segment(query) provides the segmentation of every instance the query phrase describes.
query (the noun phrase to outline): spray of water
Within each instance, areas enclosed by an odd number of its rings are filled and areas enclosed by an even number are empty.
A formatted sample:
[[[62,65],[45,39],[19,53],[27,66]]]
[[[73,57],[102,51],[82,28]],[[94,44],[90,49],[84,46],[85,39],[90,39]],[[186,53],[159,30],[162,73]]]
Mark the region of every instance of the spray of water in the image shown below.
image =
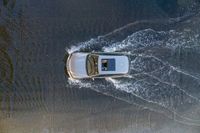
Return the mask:
[[[138,31],[120,41],[114,41],[106,39],[107,35],[92,39],[86,42],[79,43],[79,44],[66,50],[70,53],[76,51],[92,51],[117,52],[122,52],[128,54],[131,60],[130,67],[130,75],[127,77],[115,79],[109,78],[102,80],[93,81],[89,80],[69,80],[70,85],[76,85],[80,87],[87,87],[99,92],[133,104],[139,104],[152,110],[158,111],[180,122],[194,124],[198,125],[200,122],[200,117],[197,115],[200,111],[200,98],[196,94],[200,86],[200,79],[198,74],[193,73],[197,73],[187,68],[182,67],[175,62],[185,61],[187,63],[182,56],[184,57],[184,51],[189,49],[193,56],[198,56],[200,52],[195,50],[195,49],[200,47],[200,39],[198,34],[194,35],[189,31],[178,32],[174,30],[164,31],[156,31],[152,29],[147,29]],[[144,104],[136,101],[133,101],[118,92],[130,94],[135,97],[136,97],[144,102]],[[188,108],[192,108],[193,112],[188,111]],[[115,34],[115,32],[108,34],[110,35]]]

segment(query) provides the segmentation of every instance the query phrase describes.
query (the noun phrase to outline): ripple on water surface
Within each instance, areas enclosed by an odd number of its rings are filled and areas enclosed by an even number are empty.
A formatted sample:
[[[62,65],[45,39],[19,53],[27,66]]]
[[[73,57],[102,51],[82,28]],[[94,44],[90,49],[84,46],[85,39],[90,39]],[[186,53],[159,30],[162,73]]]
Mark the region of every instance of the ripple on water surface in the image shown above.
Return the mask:
[[[173,30],[165,31],[157,31],[150,29],[146,29],[134,33],[122,40],[113,42],[106,40],[106,36],[101,36],[95,39],[92,39],[86,42],[79,43],[78,45],[71,48],[67,48],[67,52],[80,51],[90,51],[94,48],[96,51],[115,52],[121,52],[128,53],[131,59],[130,70],[130,76],[126,78],[99,80],[92,81],[88,80],[70,80],[69,84],[93,89],[101,93],[112,96],[118,99],[123,100],[129,103],[137,104],[162,113],[171,118],[183,123],[199,125],[200,120],[199,115],[200,93],[199,95],[200,80],[199,69],[195,69],[200,65],[200,62],[194,58],[187,58],[190,57],[195,57],[200,55],[200,53],[195,49],[200,47],[199,42],[200,40],[198,36],[193,34],[188,31],[177,31]],[[131,100],[131,99],[119,94],[120,92],[129,94],[140,99],[143,103]],[[192,60],[196,62],[192,67],[192,70],[189,64]],[[115,32],[109,34],[109,36],[114,36]],[[188,48],[190,51],[188,56]]]

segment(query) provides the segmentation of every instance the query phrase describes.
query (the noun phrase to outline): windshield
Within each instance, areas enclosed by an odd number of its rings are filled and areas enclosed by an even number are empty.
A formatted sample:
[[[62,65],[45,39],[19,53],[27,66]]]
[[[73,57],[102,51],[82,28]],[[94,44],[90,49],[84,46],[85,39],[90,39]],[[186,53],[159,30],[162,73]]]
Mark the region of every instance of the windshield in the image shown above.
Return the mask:
[[[86,63],[87,71],[88,76],[93,76],[98,74],[99,73],[98,70],[98,56],[93,54],[89,54],[87,57]]]

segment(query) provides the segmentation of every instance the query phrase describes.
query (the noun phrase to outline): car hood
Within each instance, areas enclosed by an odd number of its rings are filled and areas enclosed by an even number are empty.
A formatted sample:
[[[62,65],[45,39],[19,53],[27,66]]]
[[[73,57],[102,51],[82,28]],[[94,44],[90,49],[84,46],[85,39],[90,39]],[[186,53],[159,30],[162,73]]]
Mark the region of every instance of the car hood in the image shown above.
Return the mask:
[[[86,69],[86,59],[88,54],[86,53],[74,53],[70,55],[69,59],[67,64],[69,69],[68,71],[69,71],[73,78],[81,78],[88,77]]]

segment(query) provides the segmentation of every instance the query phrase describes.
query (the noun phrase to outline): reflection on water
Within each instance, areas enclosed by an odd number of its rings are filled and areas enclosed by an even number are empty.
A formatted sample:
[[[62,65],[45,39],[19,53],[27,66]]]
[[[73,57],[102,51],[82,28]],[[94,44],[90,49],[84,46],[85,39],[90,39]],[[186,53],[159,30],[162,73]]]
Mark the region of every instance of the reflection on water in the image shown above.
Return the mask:
[[[36,133],[51,133],[108,132],[118,133],[125,132],[160,132],[164,133],[167,132],[199,133],[199,72],[199,63],[198,59],[199,53],[199,15],[195,15],[199,9],[199,3],[192,0],[188,3],[184,0],[172,1],[157,0],[153,1],[145,0],[105,0],[101,1],[97,0],[87,0],[83,2],[76,0],[63,1],[39,0],[35,1],[25,0],[20,1],[12,0],[3,0],[0,5],[0,132],[5,133],[29,132]],[[131,77],[119,79],[95,80],[69,81],[65,74],[63,58],[66,52],[65,50],[66,46],[70,52],[75,50],[88,51],[117,51],[126,52],[130,55],[132,60],[131,69]],[[171,20],[170,17],[176,17]]]

